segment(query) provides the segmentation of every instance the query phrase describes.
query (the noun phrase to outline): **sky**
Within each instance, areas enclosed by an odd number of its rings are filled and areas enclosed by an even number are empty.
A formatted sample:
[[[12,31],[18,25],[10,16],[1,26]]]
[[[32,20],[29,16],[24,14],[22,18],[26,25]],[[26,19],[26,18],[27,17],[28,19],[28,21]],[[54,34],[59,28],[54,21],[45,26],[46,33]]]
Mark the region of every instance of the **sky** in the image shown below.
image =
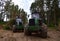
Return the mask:
[[[13,0],[11,1],[15,3],[13,4],[20,6],[18,7],[24,9],[25,12],[27,12],[27,14],[30,14],[30,7],[32,2],[34,2],[34,0]]]

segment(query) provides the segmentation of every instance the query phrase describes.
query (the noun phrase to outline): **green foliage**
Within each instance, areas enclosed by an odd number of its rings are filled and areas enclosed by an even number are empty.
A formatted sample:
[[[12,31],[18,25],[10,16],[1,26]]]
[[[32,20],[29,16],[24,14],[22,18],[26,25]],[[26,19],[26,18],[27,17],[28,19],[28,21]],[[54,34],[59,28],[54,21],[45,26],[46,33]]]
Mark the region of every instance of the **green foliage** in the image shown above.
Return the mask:
[[[49,27],[49,29],[56,30],[58,28],[56,27]]]
[[[12,29],[13,24],[15,24],[15,19],[11,19],[11,20],[7,22],[7,23],[3,25],[3,29],[5,30],[9,30]]]
[[[24,26],[27,22],[27,14],[28,13],[24,12],[23,8],[22,11],[20,12],[22,12],[21,16]]]
[[[6,22],[0,21],[1,26],[2,25],[7,23]]]
[[[7,24],[7,22],[0,21],[0,25],[2,25],[4,30],[10,30],[10,28]]]
[[[20,7],[20,10],[18,5],[13,5],[15,4],[10,5],[11,3],[10,4],[11,0],[8,5],[8,1],[5,6],[5,11],[8,11],[10,14],[10,18],[14,19],[14,17],[15,19],[17,15],[18,16],[22,18],[23,24],[25,24],[27,20],[27,13],[22,9]],[[13,23],[11,19],[9,24],[13,25],[10,23]]]
[[[16,22],[15,19],[12,19],[6,24],[10,27],[12,27],[12,24],[13,26]]]
[[[10,27],[6,25],[4,25],[3,29],[6,30],[10,30]]]
[[[52,23],[50,23],[48,27],[54,27],[56,26]]]
[[[35,9],[38,5],[40,9],[41,9],[40,14],[41,15],[43,19],[45,19],[45,15],[46,13],[47,21],[43,21],[47,23],[46,24],[49,26],[53,26],[52,27],[56,25],[56,27],[59,22],[58,19],[59,21],[60,15],[60,11],[58,5],[59,5],[58,2],[59,4],[58,0],[52,0],[46,0],[46,3],[44,3],[44,0],[34,0],[36,1],[32,3],[30,8],[31,12],[31,14],[34,10],[34,7]],[[48,9],[50,9],[48,11],[44,11],[43,8],[44,4],[46,4]],[[52,5],[51,2],[51,1],[52,1]]]

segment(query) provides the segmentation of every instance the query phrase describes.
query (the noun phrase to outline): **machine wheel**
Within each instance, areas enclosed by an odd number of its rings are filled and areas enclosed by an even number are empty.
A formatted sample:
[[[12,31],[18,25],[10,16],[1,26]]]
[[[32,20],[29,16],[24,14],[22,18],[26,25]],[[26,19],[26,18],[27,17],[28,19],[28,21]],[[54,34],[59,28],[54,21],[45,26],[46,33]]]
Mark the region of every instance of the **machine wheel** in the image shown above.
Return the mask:
[[[43,38],[47,38],[47,26],[44,24],[43,23],[41,30],[41,37]]]
[[[16,31],[17,30],[13,30],[14,34]]]
[[[16,32],[16,26],[14,24],[12,30],[14,32]]]
[[[43,38],[47,38],[47,32],[42,31],[41,34],[42,39]]]
[[[24,34],[29,36],[30,34],[31,36],[31,33],[28,29],[24,28]]]

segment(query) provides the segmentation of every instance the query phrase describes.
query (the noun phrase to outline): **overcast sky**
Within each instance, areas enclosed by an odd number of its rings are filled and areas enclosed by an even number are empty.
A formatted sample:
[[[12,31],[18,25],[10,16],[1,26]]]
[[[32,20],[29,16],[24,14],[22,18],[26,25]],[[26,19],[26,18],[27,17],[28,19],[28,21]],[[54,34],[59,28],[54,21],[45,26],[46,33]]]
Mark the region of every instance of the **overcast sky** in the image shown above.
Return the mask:
[[[19,8],[23,8],[25,12],[26,11],[29,15],[30,14],[30,10],[29,10],[32,2],[34,2],[34,0],[13,0],[11,1],[15,3],[14,4],[19,6]]]

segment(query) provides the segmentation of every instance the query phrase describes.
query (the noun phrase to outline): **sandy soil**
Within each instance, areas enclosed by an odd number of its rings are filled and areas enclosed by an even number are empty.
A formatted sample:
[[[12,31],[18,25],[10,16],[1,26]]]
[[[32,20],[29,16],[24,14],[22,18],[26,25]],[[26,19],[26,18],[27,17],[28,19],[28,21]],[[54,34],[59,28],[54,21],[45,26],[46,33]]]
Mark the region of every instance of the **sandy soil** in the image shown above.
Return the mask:
[[[48,30],[48,38],[45,39],[37,36],[38,35],[33,36],[35,35],[29,36],[24,35],[24,33],[23,32],[17,33],[13,33],[12,31],[0,30],[0,41],[60,41],[60,32],[55,30]]]

